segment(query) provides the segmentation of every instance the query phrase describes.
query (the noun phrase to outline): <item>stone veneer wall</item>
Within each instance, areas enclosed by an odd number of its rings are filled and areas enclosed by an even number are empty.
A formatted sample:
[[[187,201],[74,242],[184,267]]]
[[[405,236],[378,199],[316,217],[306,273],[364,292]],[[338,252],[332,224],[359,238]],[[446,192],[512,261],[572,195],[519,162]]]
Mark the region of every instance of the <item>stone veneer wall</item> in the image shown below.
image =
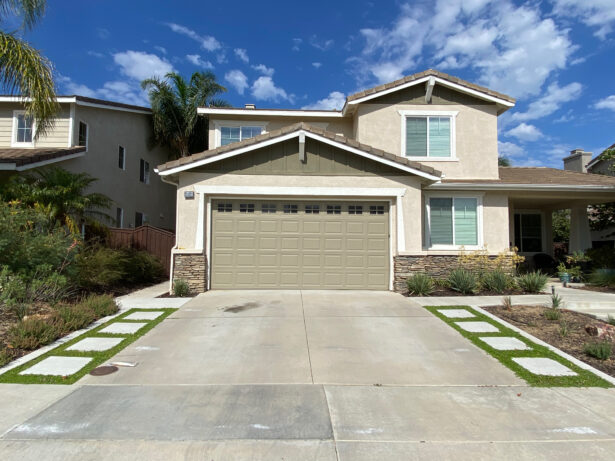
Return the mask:
[[[413,274],[421,272],[429,275],[435,278],[441,279],[446,278],[451,269],[459,266],[458,256],[454,255],[401,255],[394,257],[394,281],[393,288],[395,292],[403,293],[407,292],[406,279]],[[514,271],[513,256],[512,252],[506,259],[505,268],[512,274]],[[493,255],[488,257],[493,260],[499,256]],[[466,264],[464,267],[473,269]],[[481,269],[479,266],[474,269]]]
[[[173,276],[173,280],[182,279],[188,283],[192,295],[207,291],[207,262],[205,253],[177,253],[173,255],[174,259]]]

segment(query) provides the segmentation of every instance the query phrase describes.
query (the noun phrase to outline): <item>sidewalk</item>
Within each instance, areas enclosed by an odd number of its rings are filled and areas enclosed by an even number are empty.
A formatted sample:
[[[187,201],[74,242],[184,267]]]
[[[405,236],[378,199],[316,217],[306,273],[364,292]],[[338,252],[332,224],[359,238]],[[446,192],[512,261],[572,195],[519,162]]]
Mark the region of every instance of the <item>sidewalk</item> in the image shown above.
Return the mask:
[[[140,309],[173,308],[178,308],[192,299],[191,297],[177,298],[168,297],[162,298],[157,297],[169,293],[169,280],[116,298],[116,302],[120,308],[120,312],[135,308]]]

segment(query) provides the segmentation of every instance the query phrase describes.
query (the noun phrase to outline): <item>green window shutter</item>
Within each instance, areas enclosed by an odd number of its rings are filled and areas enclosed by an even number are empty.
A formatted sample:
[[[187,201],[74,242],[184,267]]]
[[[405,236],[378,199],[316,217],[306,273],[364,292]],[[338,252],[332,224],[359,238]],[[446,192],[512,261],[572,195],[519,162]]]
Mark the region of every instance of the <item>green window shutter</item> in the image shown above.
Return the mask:
[[[451,119],[448,117],[429,117],[429,157],[451,157]]]
[[[427,156],[427,119],[424,117],[406,117],[406,156]]]
[[[452,207],[453,202],[451,198],[430,198],[430,237],[431,245],[449,245],[453,244],[453,230]]]
[[[454,202],[455,228],[455,245],[478,245],[477,232],[477,199],[473,198],[456,198]]]

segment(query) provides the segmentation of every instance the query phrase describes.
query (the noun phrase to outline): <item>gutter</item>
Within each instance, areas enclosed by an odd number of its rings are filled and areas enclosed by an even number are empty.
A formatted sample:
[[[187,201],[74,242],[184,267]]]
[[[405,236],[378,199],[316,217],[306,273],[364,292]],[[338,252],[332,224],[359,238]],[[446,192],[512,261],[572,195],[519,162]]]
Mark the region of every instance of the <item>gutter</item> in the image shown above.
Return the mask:
[[[532,191],[585,191],[589,192],[594,191],[606,192],[610,191],[615,192],[615,185],[610,186],[590,185],[575,185],[553,184],[502,184],[480,183],[437,183],[425,187],[426,190],[482,190],[486,191],[493,190],[501,190],[505,191],[509,190]]]

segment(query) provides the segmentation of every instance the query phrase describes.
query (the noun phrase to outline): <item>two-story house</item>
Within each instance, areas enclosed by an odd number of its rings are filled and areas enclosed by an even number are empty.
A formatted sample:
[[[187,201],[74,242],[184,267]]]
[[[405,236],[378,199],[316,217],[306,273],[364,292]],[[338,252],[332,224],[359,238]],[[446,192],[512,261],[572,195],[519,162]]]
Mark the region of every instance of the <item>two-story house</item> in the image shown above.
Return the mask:
[[[456,264],[460,251],[482,249],[494,255],[516,246],[525,255],[551,251],[551,211],[560,208],[572,208],[572,249],[590,246],[586,205],[615,199],[615,178],[544,168],[498,168],[497,117],[515,105],[510,97],[431,69],[348,97],[342,111],[276,110],[256,109],[252,104],[240,109],[199,108],[210,119],[210,150],[158,166],[158,174],[177,185],[177,245],[173,252],[173,278],[185,278],[195,292],[211,289],[343,289],[404,290],[407,275],[423,271],[439,277]]]
[[[97,179],[89,192],[100,192],[111,198],[115,204],[111,210],[105,210],[112,220],[109,224],[121,227],[137,227],[145,223],[168,229],[175,229],[175,188],[153,172],[155,166],[168,160],[169,150],[148,145],[152,133],[151,112],[149,108],[78,96],[62,96],[57,99],[61,109],[54,126],[45,136],[35,137],[36,128],[31,118],[26,115],[20,97],[0,96],[0,181],[5,181],[9,176],[49,165],[54,165],[76,173],[86,172]]]

